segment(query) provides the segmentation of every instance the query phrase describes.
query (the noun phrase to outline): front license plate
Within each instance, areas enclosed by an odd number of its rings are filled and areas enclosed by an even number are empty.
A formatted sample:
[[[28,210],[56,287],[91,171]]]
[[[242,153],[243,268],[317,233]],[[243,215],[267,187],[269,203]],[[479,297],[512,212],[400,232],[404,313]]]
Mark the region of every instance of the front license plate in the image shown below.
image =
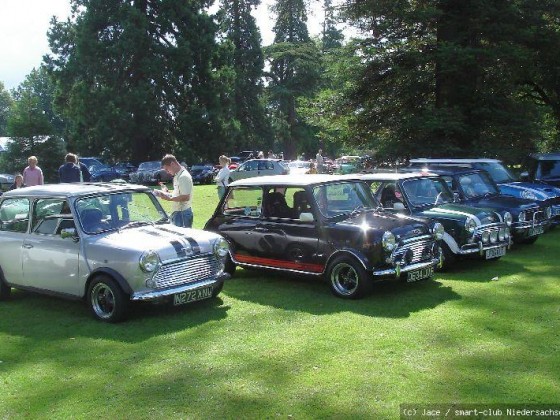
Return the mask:
[[[486,250],[486,259],[491,259],[500,257],[505,255],[506,253],[506,247],[497,247],[499,248],[495,248]]]
[[[173,298],[173,305],[182,305],[187,303],[205,299],[212,297],[212,290],[213,290],[212,286],[194,290],[175,294]]]
[[[429,268],[425,268],[413,271],[407,273],[407,282],[413,282],[428,278],[434,275],[434,271],[433,267],[427,267]]]
[[[544,233],[544,227],[542,226],[535,226],[537,227],[530,228],[529,231],[528,235],[531,236],[539,235]]]

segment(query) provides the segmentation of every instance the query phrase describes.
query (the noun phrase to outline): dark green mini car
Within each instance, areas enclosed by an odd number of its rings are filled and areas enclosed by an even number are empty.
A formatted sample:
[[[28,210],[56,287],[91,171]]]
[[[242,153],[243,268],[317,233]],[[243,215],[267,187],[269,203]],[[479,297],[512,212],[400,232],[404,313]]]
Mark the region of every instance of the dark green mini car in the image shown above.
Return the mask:
[[[489,260],[502,257],[511,244],[510,231],[504,218],[492,209],[477,208],[455,203],[453,194],[446,183],[441,177],[416,173],[377,173],[360,175],[359,179],[367,182],[384,209],[396,213],[425,217],[438,221],[444,226],[445,232],[443,236],[443,250],[445,258],[444,264],[448,265],[459,257],[472,257]],[[512,216],[505,215],[506,220]]]

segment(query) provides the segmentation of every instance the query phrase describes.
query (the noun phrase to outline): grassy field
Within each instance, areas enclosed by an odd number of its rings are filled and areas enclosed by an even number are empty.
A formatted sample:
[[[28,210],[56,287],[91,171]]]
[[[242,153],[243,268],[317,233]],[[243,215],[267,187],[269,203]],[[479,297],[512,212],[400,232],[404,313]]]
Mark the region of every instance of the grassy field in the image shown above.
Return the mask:
[[[91,319],[83,304],[14,291],[12,301],[0,303],[0,419],[23,418],[204,418],[399,418],[399,404],[499,403],[557,403],[560,392],[560,282],[559,277],[560,229],[554,230],[531,245],[513,249],[501,261],[465,263],[448,273],[438,273],[433,281],[410,284],[382,284],[371,296],[359,301],[343,301],[332,296],[326,284],[314,278],[291,277],[241,269],[236,277],[227,283],[218,299],[176,309],[165,306],[143,305],[135,308],[129,322],[110,326]],[[196,187],[194,198],[195,227],[202,227],[217,203],[215,186]]]

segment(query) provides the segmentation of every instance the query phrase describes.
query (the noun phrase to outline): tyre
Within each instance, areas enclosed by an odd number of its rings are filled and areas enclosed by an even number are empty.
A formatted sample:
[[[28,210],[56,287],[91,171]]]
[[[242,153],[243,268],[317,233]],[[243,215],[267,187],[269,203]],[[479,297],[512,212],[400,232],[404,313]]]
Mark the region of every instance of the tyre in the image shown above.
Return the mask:
[[[93,316],[99,320],[106,322],[113,323],[119,322],[125,319],[128,313],[129,300],[129,296],[125,294],[117,283],[111,278],[107,276],[97,276],[91,283],[88,288],[87,297],[87,304]]]
[[[0,300],[5,300],[9,299],[11,292],[11,287],[6,284],[4,279],[2,275],[0,275]]]
[[[452,251],[448,245],[444,242],[442,243],[443,257],[443,264],[440,270],[443,271],[447,270],[457,261],[457,257]]]
[[[346,256],[339,256],[330,263],[327,269],[327,277],[333,294],[338,297],[346,299],[357,299],[362,297],[370,291],[372,283],[366,271],[363,267],[356,259]]]
[[[230,255],[228,253],[228,255],[226,258],[224,270],[226,273],[230,274],[231,277],[234,277],[236,269],[236,265],[231,259]]]
[[[514,240],[514,244],[520,244],[529,245],[535,243],[539,237],[540,236],[534,236],[532,237],[518,240]]]

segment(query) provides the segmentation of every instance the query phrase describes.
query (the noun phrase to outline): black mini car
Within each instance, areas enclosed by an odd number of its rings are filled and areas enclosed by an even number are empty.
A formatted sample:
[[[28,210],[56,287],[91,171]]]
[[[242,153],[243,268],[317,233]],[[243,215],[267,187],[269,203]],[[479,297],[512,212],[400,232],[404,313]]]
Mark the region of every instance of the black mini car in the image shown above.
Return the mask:
[[[486,172],[467,168],[446,166],[440,168],[433,166],[428,170],[432,173],[436,173],[444,178],[461,203],[474,207],[490,208],[503,215],[510,213],[511,219],[504,218],[510,228],[514,244],[530,244],[535,242],[538,238],[549,226],[551,222],[552,210],[549,204],[545,206],[531,200],[509,196],[501,195],[499,189]]]
[[[533,154],[529,156],[528,165],[528,171],[521,174],[521,179],[527,181],[538,182],[558,187],[560,187],[560,153],[542,153],[538,154]]]
[[[280,175],[239,180],[231,184],[205,229],[222,234],[231,245],[228,269],[232,275],[236,265],[321,276],[329,282],[333,293],[340,298],[359,298],[371,289],[374,281],[392,278],[410,282],[432,277],[435,268],[443,262],[440,241],[444,233],[443,226],[437,222],[393,214],[382,211],[366,184],[360,181],[336,178],[328,175],[311,175],[289,176]]]

